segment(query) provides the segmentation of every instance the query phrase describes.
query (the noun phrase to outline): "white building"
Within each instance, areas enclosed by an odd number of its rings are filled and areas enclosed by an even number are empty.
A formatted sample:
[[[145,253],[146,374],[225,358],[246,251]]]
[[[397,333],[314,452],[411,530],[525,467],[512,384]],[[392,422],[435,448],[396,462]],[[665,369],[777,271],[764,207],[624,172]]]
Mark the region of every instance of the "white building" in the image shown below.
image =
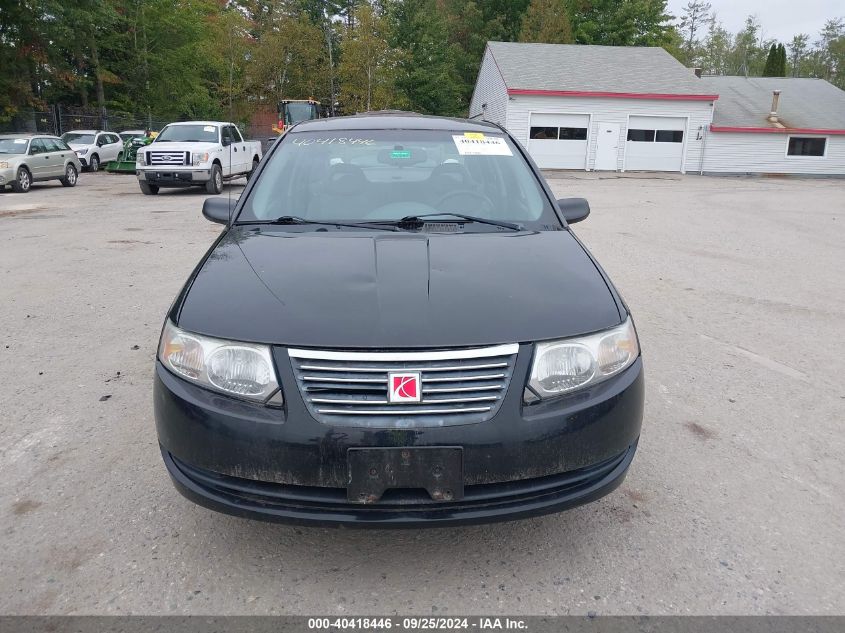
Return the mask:
[[[714,173],[765,173],[845,175],[845,92],[822,79],[802,78],[756,78],[712,76],[700,79],[706,89],[719,95],[705,148],[704,171]]]
[[[627,171],[724,172],[739,173],[755,172],[845,174],[845,93],[822,80],[715,77],[699,78],[664,50],[656,47],[618,47],[488,42],[470,106],[470,115],[500,124],[523,143],[540,168]],[[769,121],[772,90],[767,82],[779,84],[783,109],[777,122]],[[825,140],[805,140],[809,136]]]

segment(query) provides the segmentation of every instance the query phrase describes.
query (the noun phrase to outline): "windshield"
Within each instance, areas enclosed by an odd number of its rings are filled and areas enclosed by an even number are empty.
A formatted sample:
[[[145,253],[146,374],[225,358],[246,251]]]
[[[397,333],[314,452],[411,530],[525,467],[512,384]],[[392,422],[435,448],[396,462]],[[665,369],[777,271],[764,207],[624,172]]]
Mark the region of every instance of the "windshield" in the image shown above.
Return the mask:
[[[156,143],[163,142],[210,142],[214,143],[218,141],[218,128],[214,125],[192,125],[173,125],[166,127],[158,136],[155,140]]]
[[[91,134],[75,133],[70,132],[62,135],[62,139],[67,143],[80,144],[93,144],[95,139],[95,135]]]
[[[525,224],[535,222],[560,225],[540,184],[518,149],[505,135],[422,130],[354,130],[356,131],[290,132],[273,153],[239,214],[238,221],[269,221],[286,215],[316,221],[330,220],[366,222],[398,221],[409,216],[460,213],[484,219]],[[426,217],[427,222],[441,221],[437,218]],[[443,220],[457,221],[445,214]]]
[[[315,105],[308,103],[288,103],[285,107],[285,115],[284,120],[286,125],[291,125],[299,122],[318,118]]]
[[[0,138],[0,154],[24,154],[27,150],[28,138]]]

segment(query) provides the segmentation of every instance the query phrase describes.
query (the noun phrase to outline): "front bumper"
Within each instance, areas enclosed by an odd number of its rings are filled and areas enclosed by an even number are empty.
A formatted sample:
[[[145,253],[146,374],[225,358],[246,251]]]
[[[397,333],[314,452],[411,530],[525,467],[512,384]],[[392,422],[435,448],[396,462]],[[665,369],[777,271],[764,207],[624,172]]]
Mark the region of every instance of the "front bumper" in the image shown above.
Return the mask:
[[[157,428],[164,461],[178,490],[191,500],[215,510],[246,517],[291,523],[380,527],[434,526],[516,519],[559,511],[597,499],[615,489],[623,480],[635,453],[641,425],[644,392],[641,359],[615,378],[566,397],[533,405],[522,404],[522,394],[531,354],[529,349],[520,349],[512,381],[498,414],[487,422],[459,426],[398,429],[334,427],[319,422],[310,415],[298,391],[287,354],[275,354],[285,400],[284,409],[275,409],[227,398],[177,378],[157,363],[154,393]],[[462,446],[465,495],[461,501],[436,502],[417,490],[394,490],[375,503],[363,505],[346,501],[347,449],[359,447],[411,447]]]
[[[15,168],[0,168],[0,186],[4,186],[10,184],[14,180],[15,176]]]
[[[211,177],[209,169],[190,170],[186,169],[175,169],[163,167],[161,168],[151,168],[137,169],[136,171],[139,181],[143,181],[149,184],[161,187],[186,187],[198,185],[202,185],[209,181]]]

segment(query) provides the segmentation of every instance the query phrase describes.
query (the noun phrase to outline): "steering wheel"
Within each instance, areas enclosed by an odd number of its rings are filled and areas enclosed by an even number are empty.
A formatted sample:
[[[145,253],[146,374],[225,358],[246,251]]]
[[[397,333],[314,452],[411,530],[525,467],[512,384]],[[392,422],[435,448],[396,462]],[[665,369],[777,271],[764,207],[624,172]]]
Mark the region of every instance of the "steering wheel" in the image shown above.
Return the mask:
[[[465,196],[476,200],[482,203],[487,210],[492,209],[492,204],[488,197],[470,189],[457,189],[449,192],[440,197],[434,205],[438,211],[446,213],[451,211],[448,209],[443,209],[443,206],[447,201],[460,196]],[[463,207],[455,210],[458,212],[466,212],[467,210],[465,206],[461,206]]]

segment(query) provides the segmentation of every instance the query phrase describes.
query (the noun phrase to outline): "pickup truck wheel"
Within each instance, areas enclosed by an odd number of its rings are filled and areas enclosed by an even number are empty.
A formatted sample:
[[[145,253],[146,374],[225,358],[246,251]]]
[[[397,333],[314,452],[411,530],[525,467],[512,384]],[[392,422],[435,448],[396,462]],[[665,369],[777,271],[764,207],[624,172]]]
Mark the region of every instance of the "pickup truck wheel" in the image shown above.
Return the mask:
[[[64,177],[60,179],[61,184],[66,187],[74,187],[77,183],[78,178],[78,174],[76,169],[74,165],[69,163],[66,167],[65,173]]]
[[[29,192],[32,182],[31,174],[26,167],[20,167],[17,172],[15,180],[11,184],[13,191],[17,193],[24,193]]]
[[[253,159],[251,171],[247,174],[247,179],[248,181],[252,179],[255,173],[258,168],[259,162],[257,159]]]
[[[220,194],[223,189],[223,180],[221,167],[217,164],[213,164],[212,167],[209,181],[206,184],[206,191],[210,194]]]
[[[144,195],[154,195],[158,194],[159,190],[159,186],[155,185],[152,185],[142,181],[139,181],[140,189]]]
[[[91,156],[90,161],[89,172],[98,172],[100,163],[98,155],[95,154]]]

